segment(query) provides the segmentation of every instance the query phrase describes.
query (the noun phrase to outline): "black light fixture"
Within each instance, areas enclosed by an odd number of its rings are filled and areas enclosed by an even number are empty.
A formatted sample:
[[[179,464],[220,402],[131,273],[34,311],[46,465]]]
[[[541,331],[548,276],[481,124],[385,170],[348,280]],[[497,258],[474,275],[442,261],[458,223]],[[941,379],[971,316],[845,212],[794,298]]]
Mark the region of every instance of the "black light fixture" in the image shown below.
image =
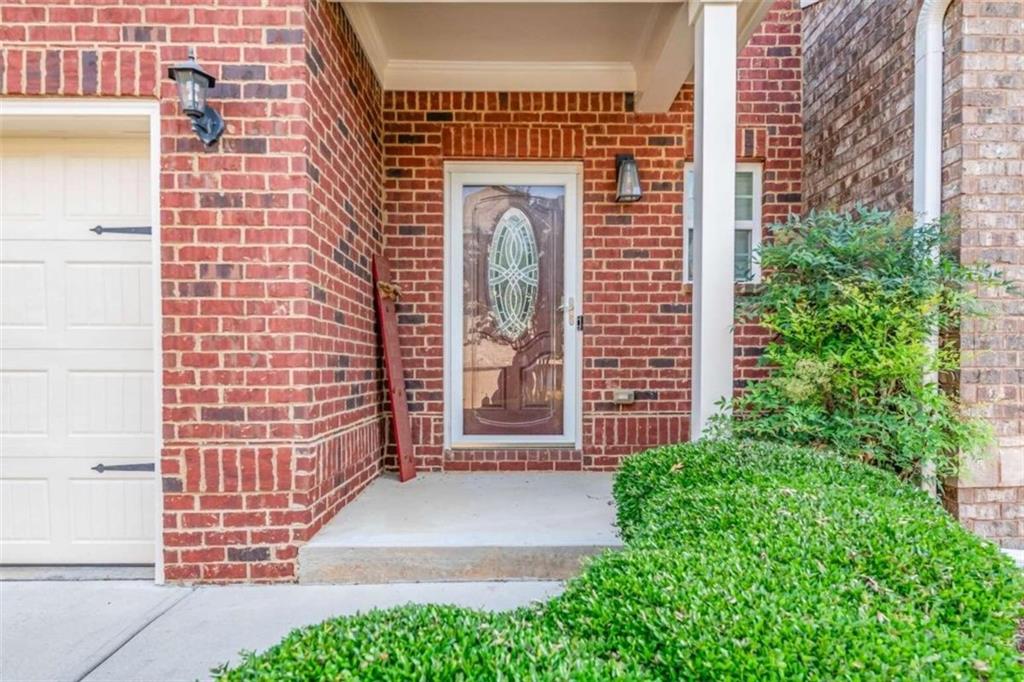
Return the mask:
[[[192,120],[192,128],[205,145],[210,146],[220,137],[224,130],[224,122],[218,113],[207,104],[208,91],[217,83],[213,76],[202,69],[196,60],[194,48],[190,48],[187,60],[168,69],[168,76],[176,83],[181,110]]]
[[[617,180],[616,202],[624,203],[637,202],[642,196],[642,192],[638,174],[636,160],[632,154],[620,154],[616,156]]]

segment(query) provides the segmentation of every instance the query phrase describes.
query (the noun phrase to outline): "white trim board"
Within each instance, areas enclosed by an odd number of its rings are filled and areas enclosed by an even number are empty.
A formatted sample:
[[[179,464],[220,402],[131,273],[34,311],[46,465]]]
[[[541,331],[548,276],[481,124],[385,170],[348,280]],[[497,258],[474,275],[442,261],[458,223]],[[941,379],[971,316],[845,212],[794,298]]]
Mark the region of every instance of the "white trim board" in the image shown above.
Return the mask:
[[[507,162],[446,162],[444,168],[445,177],[444,312],[444,448],[449,449],[505,449],[539,447],[582,447],[582,334],[572,325],[567,325],[564,342],[565,364],[563,379],[564,435],[466,436],[462,428],[462,385],[461,381],[463,316],[461,295],[463,278],[463,257],[461,188],[467,184],[498,185],[559,185],[565,187],[564,262],[564,296],[574,298],[575,315],[583,315],[582,283],[582,163]]]
[[[2,98],[0,102],[0,121],[5,117],[36,117],[44,124],[46,117],[139,117],[147,121],[150,163],[150,192],[151,258],[153,278],[152,291],[152,307],[154,318],[152,325],[154,425],[153,454],[155,465],[155,501],[156,505],[154,537],[155,554],[154,558],[155,582],[161,585],[164,581],[163,542],[163,501],[160,465],[160,455],[163,443],[162,386],[163,373],[162,356],[162,328],[160,234],[160,113],[158,100],[125,99],[47,98]]]
[[[635,90],[637,81],[635,69],[630,62],[515,62],[407,60],[391,59],[382,68],[381,78],[388,90],[410,90],[511,91],[521,90],[523,81],[534,83],[534,91],[545,92],[599,92],[603,91],[628,92]]]

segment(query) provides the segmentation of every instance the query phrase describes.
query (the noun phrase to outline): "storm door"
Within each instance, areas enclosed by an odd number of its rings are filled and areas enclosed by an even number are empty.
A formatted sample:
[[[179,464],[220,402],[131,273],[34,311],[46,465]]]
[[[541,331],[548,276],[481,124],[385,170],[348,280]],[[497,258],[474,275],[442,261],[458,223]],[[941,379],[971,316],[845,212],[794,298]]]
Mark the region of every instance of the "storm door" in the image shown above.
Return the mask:
[[[583,324],[579,296],[579,168],[569,164],[451,164],[446,167],[446,267],[445,364],[447,441],[450,446],[572,445],[576,443],[579,399],[579,331]]]

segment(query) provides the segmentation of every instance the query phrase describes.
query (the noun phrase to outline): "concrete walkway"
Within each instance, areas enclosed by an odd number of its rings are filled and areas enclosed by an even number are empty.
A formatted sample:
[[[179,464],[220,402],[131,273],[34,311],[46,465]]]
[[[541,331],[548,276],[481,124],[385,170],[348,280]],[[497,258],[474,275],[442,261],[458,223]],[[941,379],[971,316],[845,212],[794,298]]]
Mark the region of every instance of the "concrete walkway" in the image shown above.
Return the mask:
[[[240,650],[263,650],[274,644],[295,627],[314,624],[331,617],[408,603],[448,603],[492,610],[504,610],[551,597],[563,589],[559,582],[471,582],[435,584],[224,586],[220,587],[161,587],[145,581],[0,581],[0,681],[9,682],[24,680],[182,680],[209,679],[211,668],[226,662],[238,662]]]

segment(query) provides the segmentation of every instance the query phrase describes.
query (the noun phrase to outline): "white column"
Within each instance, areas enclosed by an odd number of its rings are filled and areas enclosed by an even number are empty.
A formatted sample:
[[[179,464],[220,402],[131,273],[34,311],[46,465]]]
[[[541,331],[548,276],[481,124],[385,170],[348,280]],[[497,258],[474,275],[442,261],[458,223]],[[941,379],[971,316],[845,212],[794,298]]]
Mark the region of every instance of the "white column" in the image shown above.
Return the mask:
[[[689,10],[695,38],[694,173],[693,341],[691,439],[695,440],[702,435],[718,401],[733,396],[734,251],[736,143],[737,0],[690,0]]]

